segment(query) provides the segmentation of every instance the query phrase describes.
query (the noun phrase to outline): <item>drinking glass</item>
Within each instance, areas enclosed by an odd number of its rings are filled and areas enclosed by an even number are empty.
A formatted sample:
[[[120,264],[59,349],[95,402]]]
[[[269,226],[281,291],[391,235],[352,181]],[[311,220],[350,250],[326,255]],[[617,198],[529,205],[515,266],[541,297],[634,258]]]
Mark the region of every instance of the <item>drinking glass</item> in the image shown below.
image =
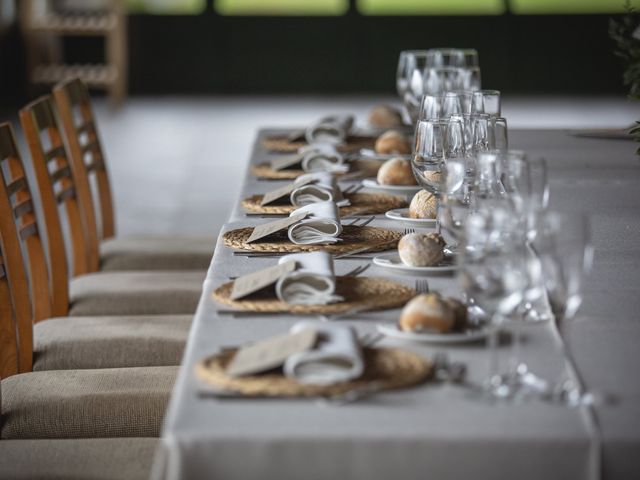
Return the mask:
[[[437,214],[437,218],[440,228],[440,232],[446,242],[448,253],[458,253],[464,234],[467,219],[473,210],[473,191],[469,182],[462,182],[459,188],[455,190],[449,190],[441,198]]]
[[[454,92],[445,92],[442,98],[442,112],[441,114],[443,118],[449,118],[455,114],[462,114],[463,110],[462,103],[458,93]]]
[[[448,122],[438,119],[419,120],[416,127],[413,155],[412,158],[412,167],[414,176],[419,185],[438,198],[444,190],[445,186],[442,170],[445,156],[445,136]]]
[[[539,229],[533,245],[542,267],[542,279],[557,326],[575,316],[582,302],[582,281],[584,274],[590,270],[593,256],[593,251],[590,243],[589,224],[585,215],[574,212],[570,213],[546,212],[539,220]],[[562,338],[561,329],[556,330],[567,366],[576,380],[562,381],[550,388],[552,392],[551,399],[559,403],[571,406],[593,403],[595,396],[590,392],[585,392],[569,347]]]
[[[479,66],[474,66],[462,69],[461,73],[460,84],[463,89],[470,91],[477,91],[481,89],[481,70]]]
[[[464,239],[460,254],[459,280],[467,299],[486,313],[491,320],[488,329],[489,373],[484,385],[486,393],[492,398],[506,398],[512,394],[507,375],[499,372],[497,347],[499,331],[507,316],[517,309],[525,295],[529,284],[527,257],[524,241],[513,212],[505,202],[487,201],[467,217],[464,232]]]
[[[494,117],[501,117],[501,95],[499,90],[476,90],[473,95],[472,109],[471,113],[483,114],[487,114]]]
[[[475,67],[479,66],[478,52],[474,49],[442,48],[434,48],[428,50],[428,65],[435,67],[447,66],[462,67]]]
[[[418,56],[426,55],[427,51],[425,50],[405,50],[400,52],[397,68],[396,77],[396,87],[398,95],[403,99],[408,88],[413,68],[412,66],[415,62],[415,58]]]
[[[508,128],[506,119],[501,117],[491,117],[489,121],[490,143],[490,148],[505,152],[508,150]]]
[[[417,118],[422,97],[425,92],[424,81],[424,73],[426,65],[426,51],[407,51],[405,55],[405,60],[401,75],[398,76],[404,79],[400,82],[404,93],[402,97],[406,111],[413,122],[415,122]]]
[[[442,114],[443,94],[425,94],[422,98],[418,120],[422,120],[437,119],[441,118]]]
[[[439,94],[448,91],[452,91],[462,89],[462,73],[464,69],[460,67],[451,67],[444,66],[442,67],[425,67],[423,74],[423,79],[422,84],[424,89],[423,94]]]

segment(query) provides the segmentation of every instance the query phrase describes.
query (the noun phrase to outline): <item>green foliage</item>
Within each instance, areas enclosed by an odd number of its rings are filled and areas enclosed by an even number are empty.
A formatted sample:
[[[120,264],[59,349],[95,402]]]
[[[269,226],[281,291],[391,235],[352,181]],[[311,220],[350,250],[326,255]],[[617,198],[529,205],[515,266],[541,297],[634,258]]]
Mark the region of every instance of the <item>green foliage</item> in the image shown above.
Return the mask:
[[[638,11],[630,5],[630,0],[625,0],[625,6],[626,14],[618,21],[611,19],[609,26],[609,33],[616,46],[614,53],[623,60],[624,65],[623,80],[624,84],[629,87],[629,97],[636,99],[640,99],[640,15]],[[636,141],[640,142],[640,122],[636,122],[636,125],[630,129],[629,134],[633,136]],[[640,156],[640,148],[635,152]]]

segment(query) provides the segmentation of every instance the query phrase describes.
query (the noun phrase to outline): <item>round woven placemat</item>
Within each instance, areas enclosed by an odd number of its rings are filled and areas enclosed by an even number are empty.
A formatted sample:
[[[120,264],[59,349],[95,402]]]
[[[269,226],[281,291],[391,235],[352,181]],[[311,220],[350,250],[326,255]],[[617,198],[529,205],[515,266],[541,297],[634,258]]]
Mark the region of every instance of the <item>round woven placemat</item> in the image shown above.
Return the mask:
[[[253,232],[253,227],[246,227],[229,231],[223,234],[224,245],[239,250],[263,252],[275,252],[292,253],[314,251],[325,251],[335,254],[347,253],[358,248],[371,247],[367,252],[378,252],[395,248],[403,233],[378,227],[370,227],[344,226],[340,237],[342,241],[337,243],[329,244],[297,245],[291,242],[283,230],[276,238],[252,243],[245,242]]]
[[[286,153],[297,152],[299,148],[309,145],[306,141],[300,141],[290,142],[286,136],[274,136],[262,140],[262,146],[269,151]],[[339,145],[335,148],[341,152],[350,152],[364,148],[373,148],[377,137],[349,136],[345,144]]]
[[[385,194],[353,193],[355,194],[345,194],[345,198],[349,199],[352,205],[340,207],[340,212],[341,216],[361,214],[380,214],[392,209],[402,208],[406,206],[406,201],[401,197]],[[265,214],[290,214],[296,207],[289,205],[269,205],[261,206],[260,203],[263,199],[263,195],[254,195],[241,201],[242,207],[249,212]]]
[[[281,373],[274,373],[236,378],[228,376],[224,371],[236,352],[231,350],[205,359],[197,364],[196,369],[198,376],[204,381],[218,388],[248,395],[259,395],[277,397],[311,397],[340,395],[354,389],[361,388],[373,383],[381,390],[391,390],[411,387],[423,383],[431,376],[433,368],[430,361],[411,352],[393,348],[364,348],[365,371],[359,379],[332,385],[307,385],[298,383],[286,377]]]
[[[417,294],[414,289],[405,285],[384,278],[366,277],[336,277],[336,293],[345,299],[341,302],[323,305],[296,305],[288,304],[277,299],[272,291],[259,292],[248,298],[234,301],[230,298],[234,282],[227,282],[216,289],[212,294],[213,300],[239,310],[261,312],[284,312],[298,314],[320,314],[324,315],[337,314],[348,311],[382,310],[401,307]]]

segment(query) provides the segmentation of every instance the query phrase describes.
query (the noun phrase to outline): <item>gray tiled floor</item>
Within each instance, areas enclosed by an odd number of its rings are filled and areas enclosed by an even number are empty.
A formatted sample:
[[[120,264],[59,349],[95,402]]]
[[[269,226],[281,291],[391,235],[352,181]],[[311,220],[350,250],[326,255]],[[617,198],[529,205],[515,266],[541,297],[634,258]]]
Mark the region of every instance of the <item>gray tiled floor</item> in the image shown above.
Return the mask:
[[[375,104],[393,102],[394,98],[350,97],[155,97],[130,99],[120,111],[112,112],[100,100],[96,103],[99,125],[112,174],[120,234],[159,233],[215,234],[226,219],[235,201],[256,129],[263,126],[288,126],[303,125],[326,113],[353,112],[364,122],[368,110]],[[640,104],[623,99],[591,98],[507,97],[503,103],[503,112],[512,128],[578,128],[582,127],[625,126],[640,116]]]

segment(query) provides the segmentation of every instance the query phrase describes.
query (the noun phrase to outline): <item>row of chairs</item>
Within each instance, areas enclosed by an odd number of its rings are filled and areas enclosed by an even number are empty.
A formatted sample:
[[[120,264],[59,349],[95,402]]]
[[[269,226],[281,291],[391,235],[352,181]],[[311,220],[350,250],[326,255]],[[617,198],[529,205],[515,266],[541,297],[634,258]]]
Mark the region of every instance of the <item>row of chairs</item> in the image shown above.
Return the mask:
[[[213,252],[213,240],[193,238],[116,238],[110,183],[87,88],[81,81],[75,80],[55,86],[52,96],[43,97],[21,109],[19,116],[31,159],[29,176],[10,123],[0,125],[0,478],[44,478],[89,477],[126,478],[147,477],[155,442],[178,368],[207,267]]]

